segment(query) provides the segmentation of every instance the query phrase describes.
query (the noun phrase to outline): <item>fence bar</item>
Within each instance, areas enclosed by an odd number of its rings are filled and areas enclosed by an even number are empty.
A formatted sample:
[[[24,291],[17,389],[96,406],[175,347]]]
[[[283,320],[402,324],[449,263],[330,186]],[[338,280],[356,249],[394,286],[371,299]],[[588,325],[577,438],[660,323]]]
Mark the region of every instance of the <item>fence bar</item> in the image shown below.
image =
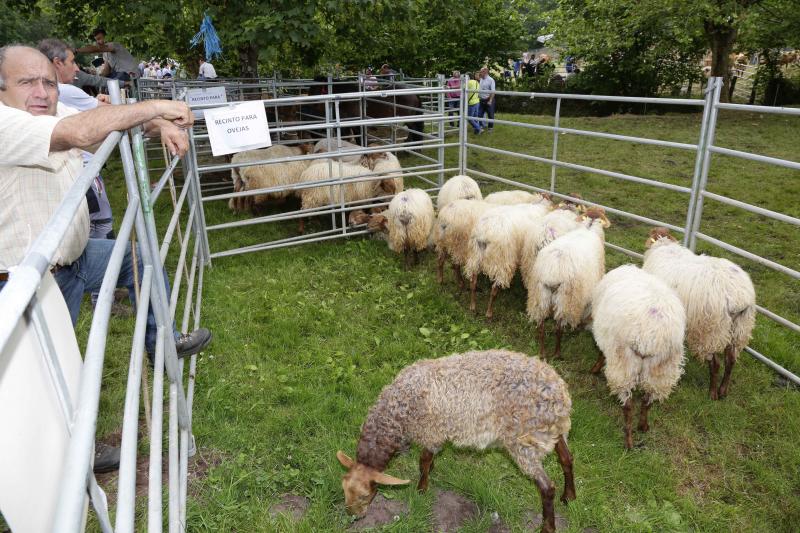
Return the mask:
[[[517,157],[549,165],[553,165],[571,169],[605,176],[648,185],[684,193],[691,193],[690,188],[657,181],[601,169],[534,156],[475,144],[467,143],[467,147],[483,151],[504,155]]]
[[[144,269],[140,290],[140,298],[138,303],[136,321],[131,351],[124,408],[116,514],[116,533],[131,533],[135,531],[135,495],[140,389],[147,316],[148,312],[152,279],[152,266],[148,265]]]
[[[151,411],[152,415],[150,439],[149,467],[148,472],[148,531],[162,531],[163,526],[162,495],[162,464],[163,414],[164,366],[164,339],[166,332],[164,328],[159,325],[157,336],[155,351],[152,392],[152,404]]]
[[[796,279],[800,279],[800,272],[787,267],[780,264],[761,257],[745,250],[729,244],[699,232],[694,233],[697,238],[736,254],[756,262],[788,275]]]
[[[700,192],[700,185],[706,150],[707,139],[707,135],[709,127],[709,119],[713,102],[713,79],[712,85],[705,89],[704,104],[700,127],[700,132],[697,146],[698,148],[695,159],[690,197],[687,212],[683,241],[683,245],[687,247],[690,245],[690,241],[696,205]]]
[[[556,106],[554,120],[553,137],[552,160],[556,162],[558,151],[558,138],[560,119],[560,110],[562,101],[559,97],[556,101]],[[551,167],[551,177],[550,192],[555,192],[556,188],[556,171],[557,167],[554,163]]]
[[[756,305],[756,310],[763,315],[779,324],[780,324],[800,334],[800,325],[792,322],[778,315],[767,309],[760,306]]]
[[[715,106],[720,109],[736,110],[757,113],[776,114],[800,116],[800,109],[798,108],[777,107],[758,105],[750,105],[726,103],[717,103]]]
[[[714,146],[709,146],[709,150],[712,152],[735,157],[763,163],[775,165],[796,170],[800,170],[800,163],[783,159],[760,155],[742,151],[725,148]]]
[[[656,104],[693,106],[702,106],[704,101],[697,99],[683,99],[669,98],[647,97],[631,97],[575,94],[557,93],[523,92],[509,91],[489,91],[497,95],[518,97],[555,99],[560,98],[568,100],[580,100],[605,101]],[[470,91],[474,93],[478,91]]]
[[[797,385],[800,385],[800,378],[796,375],[770,359],[748,346],[743,349],[756,359],[774,370]]]
[[[151,203],[155,204],[156,201],[166,183],[168,178],[172,176],[177,165],[180,161],[180,158],[174,157],[159,180],[157,184],[153,189],[151,193]]]
[[[615,245],[606,241],[605,245],[613,250],[617,251],[634,258],[641,259],[644,257],[643,254],[639,253],[617,245]]]
[[[703,191],[702,194],[704,197],[712,199],[724,204],[737,207],[750,212],[794,225],[800,225],[800,219],[774,211],[749,204],[713,193],[707,191]]]
[[[308,239],[301,241],[294,241],[275,244],[273,243],[266,243],[262,245],[257,245],[250,247],[239,248],[221,252],[213,253],[212,258],[231,256],[243,253],[260,251],[287,247],[302,243],[321,242],[345,237],[368,234],[371,232],[365,231],[357,231],[351,232],[346,235],[338,233],[338,229],[336,234],[328,236]]]

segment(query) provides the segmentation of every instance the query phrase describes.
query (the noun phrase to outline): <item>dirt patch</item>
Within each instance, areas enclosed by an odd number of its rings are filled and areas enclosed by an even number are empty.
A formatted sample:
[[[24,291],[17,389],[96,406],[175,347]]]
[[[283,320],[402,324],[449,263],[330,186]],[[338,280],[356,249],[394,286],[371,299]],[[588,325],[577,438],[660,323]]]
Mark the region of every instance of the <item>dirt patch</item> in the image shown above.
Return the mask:
[[[491,524],[486,533],[511,533],[512,531],[510,527],[506,525],[502,519],[497,512],[493,512],[491,516]]]
[[[457,531],[465,522],[474,518],[478,515],[478,506],[473,502],[462,495],[449,491],[437,491],[433,509],[435,527],[435,531],[444,533]]]
[[[405,502],[386,499],[382,494],[378,493],[369,507],[365,516],[352,524],[348,531],[359,531],[382,526],[399,520],[401,516],[408,513],[408,506]]]
[[[287,514],[295,521],[300,521],[305,515],[310,505],[310,500],[303,496],[291,494],[285,494],[281,496],[280,501],[270,506],[269,513],[274,519],[280,514]]]
[[[538,531],[542,524],[542,515],[534,512],[535,511],[527,511],[524,516],[524,524],[525,531]],[[555,521],[556,531],[565,531],[568,527],[568,522],[566,518],[558,513],[555,513]]]

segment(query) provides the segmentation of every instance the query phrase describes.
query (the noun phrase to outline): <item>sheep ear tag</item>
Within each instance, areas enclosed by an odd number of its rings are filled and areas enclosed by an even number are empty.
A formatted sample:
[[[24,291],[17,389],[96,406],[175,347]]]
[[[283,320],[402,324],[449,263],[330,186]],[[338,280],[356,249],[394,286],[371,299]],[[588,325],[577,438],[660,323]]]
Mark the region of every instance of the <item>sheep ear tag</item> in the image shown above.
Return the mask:
[[[375,471],[372,477],[372,481],[384,485],[402,485],[410,483],[410,480],[403,480],[384,473]]]
[[[345,468],[350,469],[354,466],[355,462],[349,457],[340,450],[336,455],[339,461]]]

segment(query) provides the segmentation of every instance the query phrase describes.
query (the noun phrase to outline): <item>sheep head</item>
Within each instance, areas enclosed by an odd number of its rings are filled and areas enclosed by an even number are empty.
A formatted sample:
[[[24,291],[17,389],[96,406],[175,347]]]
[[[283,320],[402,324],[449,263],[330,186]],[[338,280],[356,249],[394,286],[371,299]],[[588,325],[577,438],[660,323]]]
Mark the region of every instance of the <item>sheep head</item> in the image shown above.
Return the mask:
[[[650,248],[654,244],[660,240],[665,239],[677,242],[677,239],[671,235],[670,230],[665,227],[655,227],[650,230],[648,238],[646,242],[646,248]]]
[[[371,215],[367,224],[367,228],[370,232],[387,231],[388,219],[384,214],[374,214]]]
[[[348,513],[358,517],[363,517],[377,492],[377,484],[390,485],[401,485],[408,484],[411,480],[403,480],[383,473],[375,469],[355,461],[339,450],[336,458],[349,471],[342,477],[342,486],[345,496],[345,506]]]
[[[311,143],[303,143],[298,145],[298,147],[301,151],[301,154],[305,155],[308,154],[313,153],[314,145]]]
[[[606,217],[604,209],[599,207],[588,207],[583,216],[583,220],[591,220],[592,223],[596,220],[600,222],[603,228],[608,228],[611,224],[607,217]]]
[[[348,216],[348,225],[353,226],[364,224],[368,222],[370,217],[365,211],[360,209],[351,212]]]
[[[565,199],[556,206],[557,209],[571,210],[579,214],[583,214],[586,210],[586,206],[569,200]],[[579,200],[583,200],[581,193],[573,192],[568,194],[569,197]]]

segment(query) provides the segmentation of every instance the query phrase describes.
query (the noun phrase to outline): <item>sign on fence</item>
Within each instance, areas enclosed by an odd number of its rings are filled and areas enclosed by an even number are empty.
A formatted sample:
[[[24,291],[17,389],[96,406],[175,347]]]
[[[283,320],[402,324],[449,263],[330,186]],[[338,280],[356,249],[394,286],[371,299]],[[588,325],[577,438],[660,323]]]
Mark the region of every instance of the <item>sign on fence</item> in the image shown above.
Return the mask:
[[[242,151],[271,146],[271,142],[265,110],[263,103],[259,101],[254,101],[218,108],[205,110],[206,123],[213,155],[218,156]]]
[[[210,104],[227,103],[225,86],[217,86],[215,87],[191,89],[187,91],[187,101],[188,105]],[[194,110],[195,119],[199,119],[203,118],[204,110]]]

